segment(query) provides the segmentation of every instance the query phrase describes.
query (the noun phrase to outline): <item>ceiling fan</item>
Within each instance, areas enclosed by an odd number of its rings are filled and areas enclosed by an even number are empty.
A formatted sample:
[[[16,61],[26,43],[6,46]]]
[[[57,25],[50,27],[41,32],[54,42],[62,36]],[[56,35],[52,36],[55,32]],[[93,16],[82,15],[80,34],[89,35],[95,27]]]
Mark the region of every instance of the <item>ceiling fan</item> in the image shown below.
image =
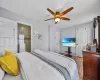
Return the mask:
[[[56,12],[54,13],[51,9],[47,8],[47,9],[54,17],[43,21],[46,21],[54,19],[55,20],[55,24],[56,24],[61,20],[71,20],[69,18],[63,17],[63,16],[69,12],[74,8],[72,7],[66,10],[61,13],[60,12]]]

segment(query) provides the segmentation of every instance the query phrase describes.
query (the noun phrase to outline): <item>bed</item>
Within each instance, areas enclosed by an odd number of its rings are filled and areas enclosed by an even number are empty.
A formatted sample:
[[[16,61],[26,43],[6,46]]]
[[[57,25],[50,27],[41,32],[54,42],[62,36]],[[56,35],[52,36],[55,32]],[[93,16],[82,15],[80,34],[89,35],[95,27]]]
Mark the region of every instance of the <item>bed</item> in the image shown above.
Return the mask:
[[[33,53],[33,55],[34,55],[49,63],[55,66],[57,67],[55,68],[59,68],[63,73],[64,75],[65,73],[66,80],[68,79],[69,80],[78,80],[79,75],[78,77],[78,71],[76,62],[72,59],[68,57],[66,57],[60,54],[48,51],[38,50],[40,49],[35,49]]]
[[[13,76],[6,74],[5,75],[3,79],[1,80],[78,80],[78,78],[76,64],[73,59],[67,58],[69,60],[65,60],[65,57],[61,55],[56,53],[50,52],[47,51],[47,52],[41,50],[37,50],[36,48],[35,52],[34,52],[31,54],[27,52],[23,52],[19,54],[14,55],[17,57],[19,63],[20,69],[20,74],[17,76]],[[60,56],[62,59],[62,60],[60,59],[61,61],[58,60],[59,58]],[[63,60],[63,58],[66,62],[62,62]],[[55,59],[53,59],[52,55],[53,57],[54,55]],[[63,65],[64,64],[65,64],[67,65]],[[51,54],[52,56],[50,56]],[[67,62],[67,64],[65,63]]]
[[[24,53],[16,54],[16,56],[18,59],[18,61],[20,65],[19,64],[20,70],[20,74],[17,76],[13,76],[6,74],[5,75],[2,80],[66,80],[63,74],[58,70],[52,66],[42,60],[35,56],[26,52],[22,52]]]
[[[20,74],[17,76],[12,76],[8,74],[5,74],[4,78],[1,80],[23,80],[22,75]]]

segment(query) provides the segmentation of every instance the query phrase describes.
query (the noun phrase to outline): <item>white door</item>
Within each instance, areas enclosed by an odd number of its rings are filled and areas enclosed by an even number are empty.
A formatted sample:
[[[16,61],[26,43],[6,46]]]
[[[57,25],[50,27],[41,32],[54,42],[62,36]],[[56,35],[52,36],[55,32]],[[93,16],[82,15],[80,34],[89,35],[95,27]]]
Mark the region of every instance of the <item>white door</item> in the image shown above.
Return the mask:
[[[87,41],[87,28],[80,28],[76,29],[76,56],[78,56],[82,57],[83,55],[82,56],[82,51],[84,47],[85,46],[86,46],[88,42]]]
[[[0,17],[0,52],[2,52],[6,49],[12,51],[13,52],[17,52],[17,28],[16,30],[17,26],[17,23],[14,21],[4,18]]]
[[[56,52],[59,53],[60,53],[60,31],[57,31],[56,34]]]

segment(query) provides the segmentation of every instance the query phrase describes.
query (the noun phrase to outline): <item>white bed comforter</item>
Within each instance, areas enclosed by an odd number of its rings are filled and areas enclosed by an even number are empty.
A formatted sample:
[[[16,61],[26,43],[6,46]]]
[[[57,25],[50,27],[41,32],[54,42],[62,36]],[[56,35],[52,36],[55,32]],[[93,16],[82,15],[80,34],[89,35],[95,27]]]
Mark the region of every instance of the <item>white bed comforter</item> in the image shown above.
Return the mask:
[[[20,67],[22,75],[24,80],[65,80],[64,76],[57,70],[43,61],[38,58],[37,57],[30,54],[26,52],[24,52],[16,55],[20,63]]]
[[[59,64],[67,69],[70,75],[71,79],[72,80],[78,80],[78,72],[77,65],[73,59],[69,58],[66,57],[66,58],[59,55],[48,52],[43,51],[38,49],[36,49],[33,51],[44,57],[54,62]]]

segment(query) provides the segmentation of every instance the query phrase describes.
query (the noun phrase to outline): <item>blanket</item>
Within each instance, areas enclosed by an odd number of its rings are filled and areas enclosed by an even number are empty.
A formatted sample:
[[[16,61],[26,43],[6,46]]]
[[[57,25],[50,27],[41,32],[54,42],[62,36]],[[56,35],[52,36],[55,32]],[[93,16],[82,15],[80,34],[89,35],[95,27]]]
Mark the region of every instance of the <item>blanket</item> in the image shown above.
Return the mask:
[[[71,80],[70,74],[69,73],[67,69],[60,65],[50,60],[49,60],[46,58],[34,52],[35,53],[31,53],[34,55],[38,57],[39,58],[52,66],[62,73],[63,76],[64,74],[65,80]]]
[[[64,67],[65,68],[66,68],[70,75],[71,79],[69,80],[78,80],[78,72],[77,65],[75,61],[73,59],[61,56],[56,54],[52,54],[52,53],[40,50],[36,49],[35,48],[34,52],[48,59],[48,60],[52,60],[51,61],[56,63]]]
[[[20,53],[16,55],[20,63],[20,69],[24,80],[65,80],[64,76],[56,69],[43,61],[35,56],[34,56],[31,54],[27,52],[22,52],[24,53]]]

